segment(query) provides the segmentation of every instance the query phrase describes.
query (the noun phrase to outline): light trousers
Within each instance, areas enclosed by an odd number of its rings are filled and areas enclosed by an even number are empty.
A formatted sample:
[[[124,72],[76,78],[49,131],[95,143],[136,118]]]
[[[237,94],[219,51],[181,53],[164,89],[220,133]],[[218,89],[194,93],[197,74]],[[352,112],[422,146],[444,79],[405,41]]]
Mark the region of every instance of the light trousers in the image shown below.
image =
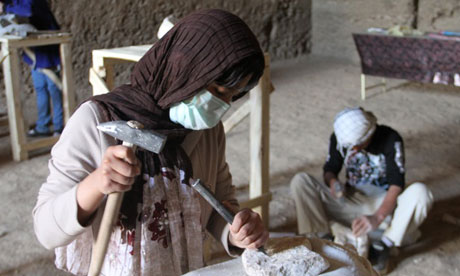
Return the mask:
[[[306,173],[297,173],[291,181],[291,190],[295,199],[299,234],[312,233],[330,233],[329,221],[336,221],[347,226],[351,226],[352,221],[357,218],[364,215],[373,215],[378,209],[382,203],[387,192],[374,196],[368,196],[356,190],[352,192],[347,192],[343,202],[339,201],[331,195],[329,188],[325,185]],[[416,233],[418,228],[425,219],[433,203],[433,197],[431,192],[425,184],[417,182],[406,187],[398,197],[397,201],[397,205],[391,217],[385,219],[391,223],[383,223],[378,227],[385,229],[383,235],[390,239],[396,246],[401,246],[405,238],[410,239]]]

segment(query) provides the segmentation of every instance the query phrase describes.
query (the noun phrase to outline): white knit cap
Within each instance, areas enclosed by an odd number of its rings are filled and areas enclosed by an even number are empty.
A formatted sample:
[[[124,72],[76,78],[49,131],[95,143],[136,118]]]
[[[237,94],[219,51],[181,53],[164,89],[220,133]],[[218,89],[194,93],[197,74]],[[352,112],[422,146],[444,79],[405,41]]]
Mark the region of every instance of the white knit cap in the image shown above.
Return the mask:
[[[341,153],[343,148],[349,149],[354,146],[359,145],[366,141],[375,131],[377,123],[376,117],[370,112],[366,111],[360,107],[356,107],[354,108],[347,108],[338,113],[335,118],[334,123],[334,132],[336,136],[337,140],[337,148]]]

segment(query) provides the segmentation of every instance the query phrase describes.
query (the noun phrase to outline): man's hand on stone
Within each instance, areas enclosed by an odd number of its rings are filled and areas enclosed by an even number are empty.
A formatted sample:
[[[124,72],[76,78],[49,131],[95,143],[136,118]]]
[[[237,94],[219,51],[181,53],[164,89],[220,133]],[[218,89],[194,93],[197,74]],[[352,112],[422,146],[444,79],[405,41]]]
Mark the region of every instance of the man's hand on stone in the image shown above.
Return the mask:
[[[377,229],[379,222],[376,216],[372,215],[368,215],[370,216],[362,216],[358,218],[355,219],[352,223],[352,229],[353,235],[357,237],[366,234],[371,231]]]

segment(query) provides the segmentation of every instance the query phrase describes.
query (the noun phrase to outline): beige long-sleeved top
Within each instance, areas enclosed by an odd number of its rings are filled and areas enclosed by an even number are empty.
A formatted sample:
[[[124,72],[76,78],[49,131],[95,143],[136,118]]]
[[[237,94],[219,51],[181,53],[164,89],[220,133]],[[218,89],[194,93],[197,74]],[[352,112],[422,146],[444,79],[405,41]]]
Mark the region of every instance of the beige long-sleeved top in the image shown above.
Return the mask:
[[[78,184],[99,166],[106,150],[109,146],[117,144],[115,139],[100,132],[96,127],[101,121],[100,109],[94,102],[86,102],[78,108],[68,122],[59,140],[51,151],[51,158],[48,165],[50,173],[46,181],[40,188],[37,203],[33,211],[35,234],[42,245],[49,249],[65,246],[71,242],[86,231],[93,231],[93,237],[97,234],[105,205],[105,201],[101,204],[91,225],[84,227],[77,220],[77,207],[76,192]],[[206,130],[191,132],[183,142],[183,147],[189,156],[193,166],[194,179],[200,178],[215,194],[220,201],[227,200],[237,208],[238,204],[234,196],[234,188],[228,166],[225,159],[225,136],[222,125],[220,122],[216,127]],[[221,241],[228,253],[228,240],[229,226],[212,208],[209,204],[200,198],[202,223],[215,238]]]

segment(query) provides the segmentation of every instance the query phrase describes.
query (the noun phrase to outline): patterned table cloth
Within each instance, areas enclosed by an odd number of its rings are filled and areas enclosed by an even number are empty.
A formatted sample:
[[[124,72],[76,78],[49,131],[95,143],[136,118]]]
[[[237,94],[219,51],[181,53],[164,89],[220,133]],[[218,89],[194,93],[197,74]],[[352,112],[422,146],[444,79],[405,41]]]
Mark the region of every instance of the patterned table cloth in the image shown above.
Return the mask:
[[[415,81],[429,83],[431,82],[436,83],[460,85],[460,41],[442,37],[416,36],[406,36],[402,37],[379,34],[362,34],[354,33],[353,37],[361,59],[362,74],[369,75],[393,78],[405,79]]]

